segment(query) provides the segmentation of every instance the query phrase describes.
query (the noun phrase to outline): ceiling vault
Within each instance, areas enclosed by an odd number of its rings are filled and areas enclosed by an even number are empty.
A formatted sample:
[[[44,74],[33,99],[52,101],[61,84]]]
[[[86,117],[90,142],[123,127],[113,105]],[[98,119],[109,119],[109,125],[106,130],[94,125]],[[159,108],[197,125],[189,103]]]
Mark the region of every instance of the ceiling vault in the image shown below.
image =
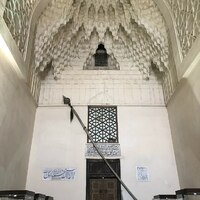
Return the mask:
[[[145,78],[149,78],[152,62],[160,71],[164,71],[168,69],[168,58],[169,54],[167,30],[164,20],[155,3],[151,0],[78,0],[52,0],[51,2],[40,16],[37,28],[35,43],[35,68],[36,72],[44,71],[47,66],[47,64],[51,62],[53,70],[54,78],[59,78],[62,72],[65,68],[72,67],[71,63],[74,58],[79,57],[80,52],[79,50],[82,45],[87,49],[87,53],[83,67],[87,65],[92,55],[94,55],[99,43],[103,43],[106,49],[108,54],[112,56],[118,65],[118,57],[122,56],[125,58],[131,59],[132,67],[137,67],[141,72]]]

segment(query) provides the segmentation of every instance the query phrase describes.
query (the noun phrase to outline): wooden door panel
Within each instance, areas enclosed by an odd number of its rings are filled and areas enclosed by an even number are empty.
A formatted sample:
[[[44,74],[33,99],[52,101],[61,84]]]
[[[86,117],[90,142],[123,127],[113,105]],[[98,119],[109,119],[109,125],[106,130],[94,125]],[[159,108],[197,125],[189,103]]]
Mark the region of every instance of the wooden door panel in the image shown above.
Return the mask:
[[[90,200],[117,200],[117,180],[113,178],[111,179],[107,178],[109,179],[90,179]]]
[[[115,176],[102,159],[88,159],[87,162],[87,175],[86,196],[86,200],[121,200],[121,187],[119,182],[116,178]],[[108,161],[114,170],[118,175],[120,178],[120,160],[118,159],[109,159]]]

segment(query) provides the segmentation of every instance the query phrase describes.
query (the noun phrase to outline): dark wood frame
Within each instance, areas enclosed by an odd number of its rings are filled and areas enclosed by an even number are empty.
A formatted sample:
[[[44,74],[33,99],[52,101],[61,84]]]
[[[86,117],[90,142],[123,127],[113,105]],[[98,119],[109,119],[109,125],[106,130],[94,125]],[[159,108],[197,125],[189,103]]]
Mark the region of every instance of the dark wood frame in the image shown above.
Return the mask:
[[[115,176],[110,170],[107,166],[105,162],[101,159],[87,159],[86,162],[86,200],[90,200],[90,179],[100,179],[104,178],[104,179],[108,178],[112,178],[116,179]],[[108,159],[109,164],[110,164],[118,175],[120,178],[120,159]],[[119,181],[117,183],[117,200],[121,200],[121,185]],[[92,168],[93,166],[91,165],[95,165],[98,166],[98,171],[96,171],[93,169]],[[104,170],[105,168],[105,172]],[[94,167],[95,169],[95,166]]]

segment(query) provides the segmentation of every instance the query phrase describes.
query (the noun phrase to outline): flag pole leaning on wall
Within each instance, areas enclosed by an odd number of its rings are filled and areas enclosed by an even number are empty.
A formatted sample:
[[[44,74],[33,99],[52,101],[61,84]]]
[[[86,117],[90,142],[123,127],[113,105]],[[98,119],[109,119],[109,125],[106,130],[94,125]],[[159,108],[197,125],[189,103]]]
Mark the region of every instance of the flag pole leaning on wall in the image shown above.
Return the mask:
[[[63,100],[64,104],[68,105],[71,109],[70,114],[70,121],[74,120],[73,119],[74,114],[75,115],[80,123],[83,129],[87,135],[97,152],[104,161],[109,168],[121,184],[129,194],[132,198],[132,199],[137,200],[137,199],[132,193],[129,189],[121,179],[115,171],[111,166],[104,156],[98,148],[94,141],[93,142],[93,138],[90,135],[87,128],[86,127],[76,111],[71,104],[70,98],[68,98],[64,96],[63,95]]]

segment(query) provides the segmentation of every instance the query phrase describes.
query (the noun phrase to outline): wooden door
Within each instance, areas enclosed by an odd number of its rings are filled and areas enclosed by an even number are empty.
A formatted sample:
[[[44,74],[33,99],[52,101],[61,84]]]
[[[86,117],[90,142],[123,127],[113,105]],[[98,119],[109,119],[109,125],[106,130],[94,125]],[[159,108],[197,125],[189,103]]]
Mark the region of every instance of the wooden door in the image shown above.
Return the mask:
[[[86,200],[121,200],[121,187],[119,182],[116,178],[115,176],[102,159],[88,159],[87,162],[87,174],[86,195]],[[109,159],[108,161],[114,170],[118,175],[120,178],[120,160],[118,159]]]
[[[90,179],[90,200],[117,200],[117,179],[113,178],[109,178],[105,179]]]

